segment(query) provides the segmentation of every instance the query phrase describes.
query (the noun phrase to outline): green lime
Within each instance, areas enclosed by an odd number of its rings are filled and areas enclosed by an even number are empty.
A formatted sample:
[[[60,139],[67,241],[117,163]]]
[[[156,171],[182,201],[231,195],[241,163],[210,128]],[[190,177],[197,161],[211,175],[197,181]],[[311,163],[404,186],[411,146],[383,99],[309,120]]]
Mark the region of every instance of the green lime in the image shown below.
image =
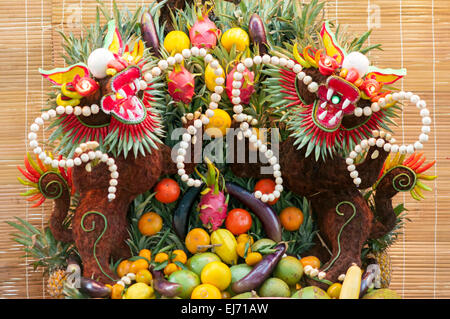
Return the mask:
[[[186,299],[190,298],[192,292],[194,288],[200,284],[200,280],[198,275],[195,273],[189,270],[181,270],[173,272],[170,276],[169,275],[168,281],[173,283],[177,283],[181,285],[182,289],[180,294],[179,297]]]
[[[274,271],[273,276],[278,278],[282,280],[291,286],[299,282],[299,281],[303,275],[303,268],[302,264],[299,259],[291,256],[288,256],[281,259],[277,265]]]
[[[201,275],[201,272],[206,265],[212,262],[217,261],[221,261],[220,257],[213,253],[209,252],[203,252],[205,253],[200,253],[196,254],[189,258],[186,265],[188,266],[188,268],[199,276]]]
[[[309,286],[295,292],[291,297],[291,298],[302,299],[331,299],[327,293],[323,290],[315,286]]]
[[[291,292],[289,286],[282,280],[278,278],[269,278],[263,283],[259,289],[259,295],[263,297],[290,297]]]

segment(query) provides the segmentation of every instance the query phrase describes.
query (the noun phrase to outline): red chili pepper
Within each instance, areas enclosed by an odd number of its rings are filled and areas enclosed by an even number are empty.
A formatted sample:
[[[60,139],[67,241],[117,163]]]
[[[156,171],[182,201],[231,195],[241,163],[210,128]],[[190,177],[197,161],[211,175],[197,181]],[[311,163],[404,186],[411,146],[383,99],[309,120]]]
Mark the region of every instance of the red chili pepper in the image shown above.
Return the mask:
[[[42,195],[42,196],[39,201],[32,205],[31,207],[34,208],[40,206],[46,199],[46,197]]]
[[[38,179],[42,176],[30,165],[30,164],[26,155],[25,156],[24,163],[26,168],[29,173]]]
[[[424,172],[430,168],[434,165],[436,161],[435,160],[426,165],[416,170],[416,174],[419,174]]]
[[[19,166],[17,166],[18,170],[29,180],[32,182],[37,183],[39,182],[39,178],[37,178],[28,172],[24,170]]]
[[[426,158],[427,157],[424,157],[418,161],[413,166],[412,164],[411,169],[415,171],[417,169],[425,162]]]

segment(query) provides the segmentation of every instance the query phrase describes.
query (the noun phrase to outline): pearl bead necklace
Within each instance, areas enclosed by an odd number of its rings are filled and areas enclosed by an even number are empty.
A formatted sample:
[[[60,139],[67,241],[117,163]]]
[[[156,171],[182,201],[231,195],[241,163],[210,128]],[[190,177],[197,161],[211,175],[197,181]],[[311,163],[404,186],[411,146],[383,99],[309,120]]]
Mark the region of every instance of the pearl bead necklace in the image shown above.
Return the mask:
[[[98,114],[100,110],[100,108],[97,104],[93,104],[89,106],[74,106],[76,107],[68,106],[64,106],[60,105],[55,108],[57,115],[68,114],[66,115],[75,114],[73,115],[78,116],[82,115],[86,117],[93,115]]]
[[[259,191],[254,192],[254,196],[264,202],[270,202],[280,197],[283,190],[281,172],[277,157],[273,155],[273,151],[267,149],[267,145],[263,143],[253,131],[249,125],[256,125],[258,122],[250,116],[243,113],[243,109],[240,98],[243,74],[247,68],[251,68],[253,65],[268,64],[276,66],[286,67],[296,73],[298,78],[307,86],[309,92],[313,93],[317,92],[319,86],[312,78],[302,71],[302,66],[296,63],[292,60],[288,60],[285,58],[280,58],[276,56],[271,56],[267,55],[261,56],[255,56],[252,58],[245,58],[242,62],[237,65],[235,73],[233,75],[233,84],[232,99],[234,116],[233,117],[237,122],[241,122],[240,127],[243,136],[248,138],[253,147],[263,153],[272,167],[276,185],[274,192],[267,194],[263,194]]]
[[[370,108],[373,111],[394,102],[404,100],[408,100],[416,105],[420,110],[420,115],[422,118],[422,123],[423,125],[418,139],[414,144],[404,145],[393,144],[395,140],[391,135],[382,131],[373,130],[373,138],[361,141],[350,154],[346,160],[350,173],[355,185],[359,186],[362,180],[358,177],[358,173],[354,168],[353,159],[357,157],[367,145],[382,148],[387,152],[406,154],[411,154],[418,150],[423,150],[423,143],[428,141],[429,137],[431,120],[429,111],[426,107],[426,102],[416,95],[411,92],[400,91],[392,94],[388,94],[385,98],[380,98],[378,102],[373,102]],[[388,142],[386,144],[384,140]],[[376,153],[374,152],[373,157]]]
[[[99,150],[93,151],[100,145],[95,141],[90,141],[79,145],[75,150],[75,153],[79,156],[73,158],[57,160],[52,158],[46,154],[38,144],[37,139],[37,133],[46,120],[54,118],[57,114],[71,114],[64,110],[62,113],[59,105],[59,112],[53,109],[42,113],[41,116],[36,118],[34,122],[30,127],[31,132],[29,133],[28,137],[30,141],[30,146],[33,150],[44,163],[53,167],[70,168],[75,166],[79,166],[83,163],[86,163],[85,169],[90,172],[92,168],[90,164],[90,161],[97,159],[107,164],[111,179],[109,180],[108,197],[109,201],[115,200],[116,187],[118,183],[118,178],[119,174],[117,171],[117,167],[115,164],[115,160]]]
[[[185,172],[185,156],[190,144],[195,144],[196,140],[195,136],[200,128],[201,129],[203,125],[207,125],[212,117],[214,116],[214,110],[218,108],[218,104],[221,99],[221,95],[224,91],[222,85],[226,82],[222,76],[224,71],[220,68],[220,62],[210,54],[209,54],[205,48],[192,47],[191,49],[184,49],[181,54],[179,53],[175,54],[175,56],[167,58],[167,60],[160,60],[157,65],[148,72],[144,74],[144,80],[149,81],[154,77],[159,76],[170,66],[176,63],[180,63],[185,59],[198,56],[204,58],[205,63],[209,63],[214,72],[217,77],[215,81],[216,85],[214,91],[211,95],[211,100],[207,110],[197,118],[194,121],[193,125],[189,125],[187,128],[187,133],[183,134],[183,139],[179,145],[180,147],[177,153],[176,161],[178,170],[181,180],[189,186],[199,187],[203,184],[201,180],[192,178]],[[186,120],[193,120],[195,115],[190,113],[186,115]]]

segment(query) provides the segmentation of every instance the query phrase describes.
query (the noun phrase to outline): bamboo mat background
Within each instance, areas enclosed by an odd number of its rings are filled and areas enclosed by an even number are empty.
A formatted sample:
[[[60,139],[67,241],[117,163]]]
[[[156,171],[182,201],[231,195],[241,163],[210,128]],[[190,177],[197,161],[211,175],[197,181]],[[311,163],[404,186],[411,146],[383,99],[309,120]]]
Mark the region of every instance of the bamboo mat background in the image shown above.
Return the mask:
[[[434,189],[427,193],[427,200],[416,202],[407,195],[399,194],[396,202],[405,201],[411,223],[407,223],[403,234],[390,250],[393,266],[393,281],[391,286],[405,298],[450,298],[450,226],[449,139],[450,109],[448,104],[450,93],[448,89],[450,69],[449,6],[448,0],[329,0],[326,5],[326,14],[329,19],[337,19],[339,23],[348,24],[354,32],[361,33],[373,27],[371,43],[382,43],[384,50],[370,53],[373,63],[379,67],[408,68],[408,76],[398,84],[406,90],[414,91],[427,101],[433,121],[430,139],[424,150],[428,159],[437,158],[437,164],[430,172],[439,176],[438,180],[426,183]],[[96,1],[90,0],[20,0],[13,3],[0,0],[0,109],[2,113],[0,120],[0,298],[46,298],[45,280],[39,271],[35,272],[29,265],[31,260],[21,258],[20,246],[11,241],[9,234],[13,230],[4,222],[17,215],[40,227],[45,226],[51,210],[51,202],[40,208],[29,208],[23,198],[16,194],[26,190],[17,181],[18,172],[15,166],[23,164],[23,156],[29,148],[26,138],[29,126],[45,102],[49,85],[37,72],[39,67],[47,69],[64,65],[64,61],[60,58],[61,40],[56,30],[80,32],[80,23],[90,24],[95,16]],[[412,106],[407,106],[395,131],[397,140],[411,142],[417,138],[420,127],[417,109]],[[144,1],[118,1],[119,6],[126,4],[132,10]],[[43,138],[49,135],[43,131]]]

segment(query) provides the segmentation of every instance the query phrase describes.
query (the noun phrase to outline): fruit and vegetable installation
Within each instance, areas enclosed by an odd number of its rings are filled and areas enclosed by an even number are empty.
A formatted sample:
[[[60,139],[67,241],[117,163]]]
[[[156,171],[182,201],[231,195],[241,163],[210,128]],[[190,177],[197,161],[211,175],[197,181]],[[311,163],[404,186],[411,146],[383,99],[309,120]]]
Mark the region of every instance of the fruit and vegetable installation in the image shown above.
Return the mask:
[[[48,199],[55,202],[46,227],[40,228],[21,218],[7,222],[14,230],[13,240],[22,245],[34,266],[43,269],[48,281],[48,295],[55,298],[163,299],[228,299],[257,298],[332,299],[376,299],[401,298],[389,286],[392,276],[388,253],[406,220],[406,207],[391,201],[400,192],[409,192],[414,200],[423,200],[434,177],[426,172],[436,163],[426,159],[422,150],[429,137],[431,118],[425,102],[416,94],[396,89],[396,82],[406,75],[406,70],[376,67],[369,62],[368,53],[381,45],[366,43],[370,32],[359,35],[334,33],[346,29],[323,19],[324,2],[275,1],[217,1],[212,2],[155,1],[132,12],[114,6],[111,17],[99,2],[97,20],[81,38],[72,34],[63,36],[64,59],[69,66],[39,71],[51,84],[48,104],[31,125],[28,141],[32,151],[25,155],[18,180],[28,189],[23,194],[36,208]],[[419,107],[422,125],[418,140],[396,143],[390,127],[405,107]],[[55,130],[42,144],[40,129],[45,124]]]

